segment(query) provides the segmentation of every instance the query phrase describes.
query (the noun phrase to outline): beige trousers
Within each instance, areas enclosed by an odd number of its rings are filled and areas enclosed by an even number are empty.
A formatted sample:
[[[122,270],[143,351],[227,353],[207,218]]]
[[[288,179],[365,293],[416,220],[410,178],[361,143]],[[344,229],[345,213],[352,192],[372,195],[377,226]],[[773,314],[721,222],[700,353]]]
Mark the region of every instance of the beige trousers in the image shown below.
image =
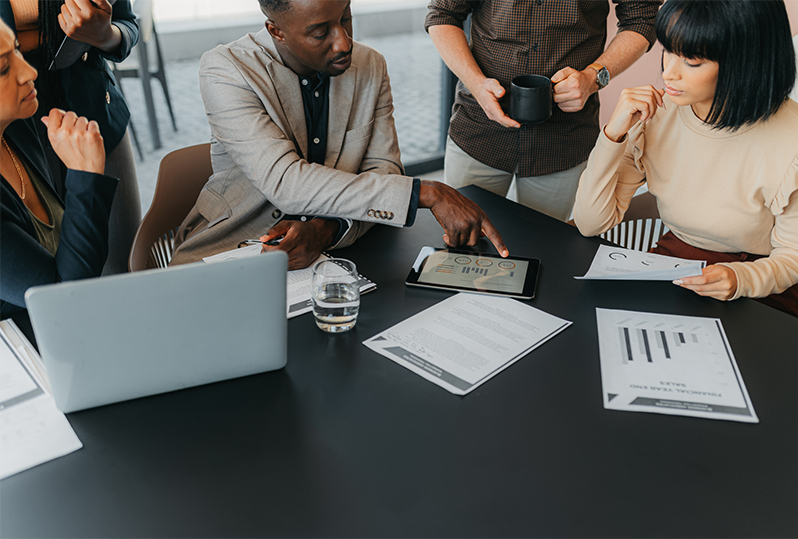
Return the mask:
[[[562,221],[567,221],[571,215],[580,178],[586,167],[586,161],[568,170],[547,175],[532,177],[519,177],[513,172],[508,172],[487,166],[471,157],[451,140],[447,138],[444,166],[444,179],[447,184],[455,188],[473,184],[505,197],[515,176],[519,203]]]

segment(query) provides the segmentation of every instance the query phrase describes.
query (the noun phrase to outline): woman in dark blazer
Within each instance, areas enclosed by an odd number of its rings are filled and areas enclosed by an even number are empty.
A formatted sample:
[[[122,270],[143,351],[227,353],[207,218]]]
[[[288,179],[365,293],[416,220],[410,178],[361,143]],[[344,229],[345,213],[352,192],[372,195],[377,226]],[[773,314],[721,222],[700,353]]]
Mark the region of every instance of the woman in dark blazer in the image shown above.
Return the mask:
[[[96,276],[100,274],[108,252],[108,219],[118,180],[101,174],[105,168],[105,154],[98,124],[54,108],[44,120],[53,150],[68,168],[65,179],[66,195],[63,199],[56,193],[49,167],[33,121],[30,117],[36,112],[38,104],[34,81],[38,73],[23,58],[17,48],[14,33],[0,20],[0,317],[4,318],[25,308],[24,293],[31,286]]]
[[[127,260],[132,242],[141,219],[141,205],[132,149],[127,127],[130,119],[129,109],[106,61],[120,62],[128,56],[139,37],[139,28],[129,0],[118,0],[111,5],[108,0],[38,0],[38,12],[24,12],[23,8],[33,4],[14,0],[0,0],[0,16],[16,34],[18,24],[31,35],[26,39],[24,35],[18,35],[26,59],[40,72],[36,83],[42,108],[37,116],[46,115],[52,107],[73,111],[78,115],[96,121],[103,136],[106,155],[106,174],[121,178],[110,222],[109,237],[109,254],[104,273],[116,273],[127,271]],[[76,61],[67,67],[52,71],[48,69],[65,35],[92,46]],[[56,188],[60,195],[64,195],[63,179],[56,174]]]

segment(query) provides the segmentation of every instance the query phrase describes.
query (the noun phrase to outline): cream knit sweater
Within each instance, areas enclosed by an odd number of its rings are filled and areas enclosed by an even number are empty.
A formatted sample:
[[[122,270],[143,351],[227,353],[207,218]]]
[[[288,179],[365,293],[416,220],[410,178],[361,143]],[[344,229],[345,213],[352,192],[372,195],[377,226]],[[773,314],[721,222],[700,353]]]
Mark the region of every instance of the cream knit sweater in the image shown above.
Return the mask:
[[[691,108],[676,106],[665,96],[664,105],[648,123],[635,124],[621,143],[614,143],[601,133],[580,181],[574,211],[575,222],[583,235],[592,236],[608,230],[620,222],[636,189],[646,182],[651,193],[656,196],[662,220],[678,238],[695,247],[720,252],[744,252],[770,256],[756,261],[723,264],[735,272],[739,284],[734,297],[762,297],[781,292],[798,282],[798,126],[798,104],[790,99],[766,122],[742,128],[735,132],[713,130],[694,115]]]

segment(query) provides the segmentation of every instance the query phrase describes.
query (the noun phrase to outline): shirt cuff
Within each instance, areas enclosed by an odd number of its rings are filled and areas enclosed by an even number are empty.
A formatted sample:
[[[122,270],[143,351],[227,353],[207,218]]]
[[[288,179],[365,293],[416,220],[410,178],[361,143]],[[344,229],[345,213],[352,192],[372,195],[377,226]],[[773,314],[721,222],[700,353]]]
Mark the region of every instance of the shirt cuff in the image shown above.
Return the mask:
[[[350,229],[352,224],[352,220],[341,218],[327,217],[303,215],[290,215],[284,215],[280,221],[307,221],[319,218],[338,222],[339,226],[338,230],[331,244],[325,249],[330,249],[337,245]]]
[[[417,178],[413,178],[413,182],[407,217],[405,224],[406,227],[411,227],[414,223],[419,203],[420,191],[420,179]]]
[[[338,232],[336,234],[331,245],[326,248],[330,249],[334,248],[344,237],[351,227],[352,221],[348,219],[336,218],[332,218],[324,217],[324,219],[336,221],[338,222],[339,226]]]

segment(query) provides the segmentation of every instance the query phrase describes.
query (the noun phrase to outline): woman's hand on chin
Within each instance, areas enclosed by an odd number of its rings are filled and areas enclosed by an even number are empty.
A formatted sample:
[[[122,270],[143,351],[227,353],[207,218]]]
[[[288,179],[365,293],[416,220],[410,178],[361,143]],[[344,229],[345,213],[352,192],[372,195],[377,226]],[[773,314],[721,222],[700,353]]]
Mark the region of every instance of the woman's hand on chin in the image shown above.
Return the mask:
[[[621,142],[631,127],[639,121],[647,121],[655,115],[658,107],[664,107],[663,100],[664,90],[656,89],[652,85],[623,89],[615,109],[610,119],[604,128],[605,135],[614,142]]]
[[[95,121],[89,121],[84,117],[79,117],[73,112],[66,112],[55,108],[50,111],[49,116],[43,117],[42,122],[47,126],[48,137],[55,152],[68,169],[103,174],[105,166],[105,152],[102,138],[98,125]]]
[[[700,295],[705,296],[724,301],[731,299],[735,294],[737,290],[737,280],[736,275],[733,270],[728,267],[719,265],[711,265],[703,269],[702,276],[687,277],[673,281],[673,283],[693,291]]]

